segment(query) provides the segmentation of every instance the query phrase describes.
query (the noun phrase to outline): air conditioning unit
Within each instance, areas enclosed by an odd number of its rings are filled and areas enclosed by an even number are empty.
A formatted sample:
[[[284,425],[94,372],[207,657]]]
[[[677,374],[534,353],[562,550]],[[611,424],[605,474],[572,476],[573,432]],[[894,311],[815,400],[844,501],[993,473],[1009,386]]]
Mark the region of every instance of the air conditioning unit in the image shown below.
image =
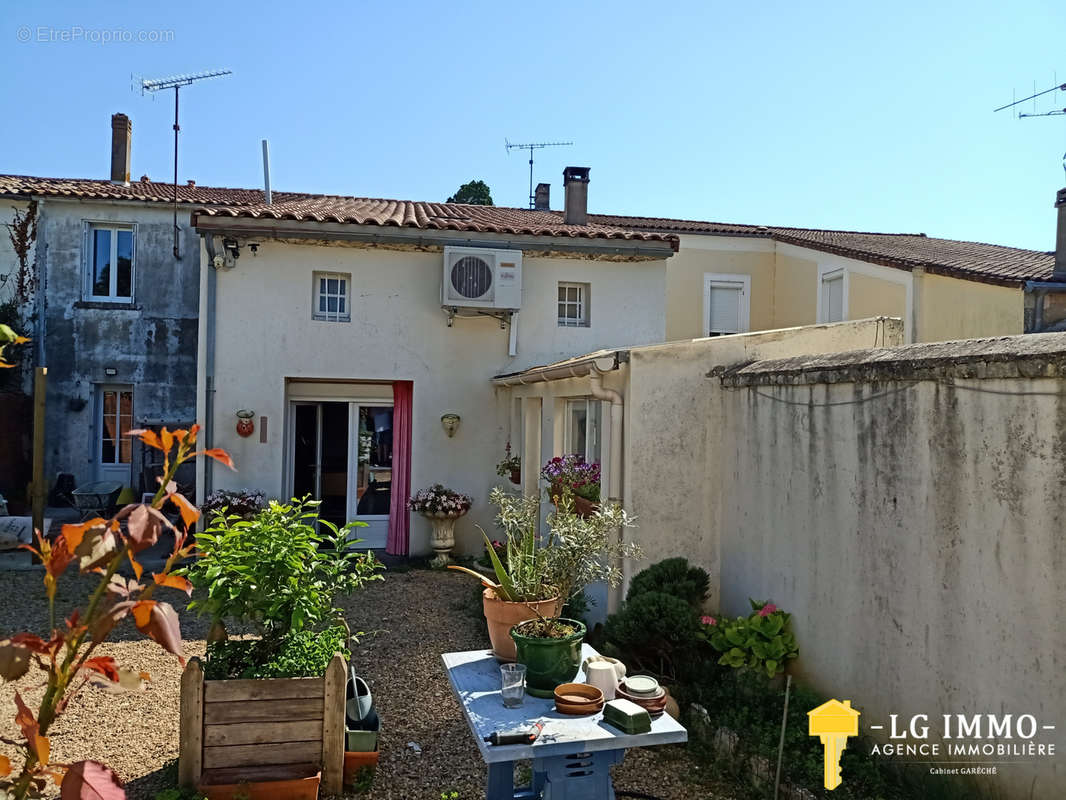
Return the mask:
[[[518,250],[499,250],[469,247],[445,247],[441,291],[441,306],[458,308],[518,310],[521,306],[522,273],[522,252]]]

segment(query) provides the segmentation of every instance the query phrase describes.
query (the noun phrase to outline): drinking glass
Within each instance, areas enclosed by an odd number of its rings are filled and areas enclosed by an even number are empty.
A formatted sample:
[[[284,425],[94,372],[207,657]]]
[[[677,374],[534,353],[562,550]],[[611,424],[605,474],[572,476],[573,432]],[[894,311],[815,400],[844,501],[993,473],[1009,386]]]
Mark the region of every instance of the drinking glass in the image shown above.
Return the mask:
[[[501,690],[504,706],[510,708],[520,707],[523,703],[525,691],[526,665],[512,664],[502,664],[500,668],[502,686]]]

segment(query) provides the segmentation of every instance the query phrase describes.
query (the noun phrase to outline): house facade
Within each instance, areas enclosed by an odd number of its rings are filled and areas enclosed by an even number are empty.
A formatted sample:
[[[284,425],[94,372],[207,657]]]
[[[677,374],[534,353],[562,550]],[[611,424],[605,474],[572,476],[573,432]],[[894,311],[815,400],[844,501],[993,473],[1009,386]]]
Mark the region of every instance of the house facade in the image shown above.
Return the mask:
[[[192,222],[203,239],[200,299],[199,420],[212,446],[224,447],[236,461],[237,473],[204,465],[198,478],[199,497],[212,490],[250,486],[280,497],[311,495],[321,499],[323,517],[339,523],[357,518],[369,525],[359,533],[366,545],[396,552],[427,553],[430,523],[406,511],[406,499],[420,488],[439,483],[474,496],[474,507],[457,527],[457,550],[478,553],[482,542],[476,524],[491,532],[495,510],[488,502],[514,410],[508,395],[493,388],[492,376],[627,342],[650,343],[665,339],[666,263],[677,245],[676,237],[581,222],[572,204],[567,216],[486,207],[322,197],[291,201],[275,197],[269,205],[197,210]],[[252,419],[255,431],[245,437],[237,432],[238,416]],[[444,415],[458,415],[460,424],[451,436],[442,423]],[[496,291],[494,301],[475,301],[453,294],[458,287],[472,299]],[[535,485],[539,464],[528,478]]]
[[[885,316],[903,319],[906,342],[926,342],[1054,330],[1066,317],[1066,272],[1056,267],[1055,253],[943,239],[917,234],[888,234],[724,224],[683,220],[591,215],[594,220],[640,229],[678,233],[681,243],[679,254],[668,263],[667,338],[673,340]],[[1064,200],[1057,200],[1060,218]]]

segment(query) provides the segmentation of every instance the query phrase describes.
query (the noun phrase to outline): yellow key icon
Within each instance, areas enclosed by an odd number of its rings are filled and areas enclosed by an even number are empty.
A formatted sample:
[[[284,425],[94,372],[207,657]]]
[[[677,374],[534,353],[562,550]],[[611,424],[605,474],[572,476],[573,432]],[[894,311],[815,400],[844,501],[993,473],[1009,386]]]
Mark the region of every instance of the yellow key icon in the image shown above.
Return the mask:
[[[840,702],[833,699],[808,712],[809,722],[809,735],[819,737],[824,749],[824,788],[832,790],[841,785],[840,758],[849,737],[858,736],[858,719],[860,712],[852,709],[850,700]]]

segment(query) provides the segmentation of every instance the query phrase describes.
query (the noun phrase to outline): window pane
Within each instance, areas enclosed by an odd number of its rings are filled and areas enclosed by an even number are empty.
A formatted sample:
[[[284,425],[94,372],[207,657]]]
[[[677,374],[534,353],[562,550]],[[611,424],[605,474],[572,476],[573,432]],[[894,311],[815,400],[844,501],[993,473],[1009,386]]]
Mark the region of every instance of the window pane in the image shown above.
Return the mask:
[[[133,245],[133,231],[117,231],[117,260],[116,295],[120,297],[131,297]]]
[[[339,282],[339,294],[343,296],[346,294],[346,280],[341,279]]]
[[[101,462],[107,464],[115,463],[116,453],[115,440],[104,437],[101,443]]]
[[[337,311],[338,298],[334,297],[327,297],[327,309],[328,313],[336,313]]]
[[[93,230],[93,237],[92,271],[93,283],[92,293],[96,296],[110,296],[110,280],[111,232],[107,230]]]
[[[326,297],[322,294],[319,299],[319,311],[325,314],[326,310]]]
[[[332,278],[327,280],[327,293],[332,294],[338,294],[338,281]]]
[[[586,403],[582,401],[571,404],[569,419],[570,430],[569,435],[570,444],[569,453],[578,455],[584,458],[586,454],[586,420],[587,416]]]
[[[320,278],[319,283],[319,293],[326,293],[326,278]]]
[[[338,299],[338,309],[340,314],[346,314],[345,299],[343,296]]]
[[[561,285],[558,288],[558,297],[559,301],[566,301],[566,287]]]

